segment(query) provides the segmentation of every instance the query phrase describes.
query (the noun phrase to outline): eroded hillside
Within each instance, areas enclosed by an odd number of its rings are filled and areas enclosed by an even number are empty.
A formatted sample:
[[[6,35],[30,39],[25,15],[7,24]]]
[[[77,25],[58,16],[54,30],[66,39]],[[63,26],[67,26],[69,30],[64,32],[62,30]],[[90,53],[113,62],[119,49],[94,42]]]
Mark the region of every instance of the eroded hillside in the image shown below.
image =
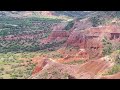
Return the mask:
[[[119,59],[120,41],[120,29],[119,31],[120,26],[119,11],[1,11],[0,14],[1,15],[0,20],[0,70],[1,70],[0,74],[0,78],[16,78],[21,79],[25,78],[34,79],[90,79],[115,78],[119,78],[120,67],[119,63],[120,57]]]

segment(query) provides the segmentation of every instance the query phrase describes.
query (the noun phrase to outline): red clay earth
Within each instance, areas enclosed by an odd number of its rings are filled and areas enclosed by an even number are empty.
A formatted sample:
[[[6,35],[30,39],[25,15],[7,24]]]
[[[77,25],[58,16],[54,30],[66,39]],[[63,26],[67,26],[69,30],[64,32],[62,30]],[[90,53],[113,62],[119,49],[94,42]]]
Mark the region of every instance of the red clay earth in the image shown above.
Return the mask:
[[[98,78],[97,75],[99,76],[113,65],[114,64],[109,61],[99,59],[102,57],[102,48],[103,50],[102,40],[104,37],[105,36],[113,42],[118,41],[120,41],[120,32],[119,30],[120,26],[119,26],[115,24],[112,24],[103,26],[96,27],[92,27],[88,29],[82,30],[73,29],[73,28],[69,31],[62,30],[64,26],[59,26],[59,25],[54,28],[51,35],[47,38],[42,41],[45,41],[46,43],[49,42],[56,40],[56,38],[61,38],[59,39],[66,38],[67,40],[65,44],[68,46],[79,47],[76,52],[74,49],[71,49],[71,51],[66,51],[66,48],[62,50],[58,50],[62,55],[63,53],[63,58],[60,58],[56,64],[57,64],[59,63],[60,66],[63,70],[64,67],[64,70],[63,71],[70,67],[69,66],[68,64],[66,69],[66,65],[62,64],[60,64],[61,63],[71,62],[75,60],[79,60],[83,59],[84,60],[88,60],[87,62],[82,65],[76,66],[74,67],[78,68],[74,70],[75,72],[75,73],[71,75],[74,76],[76,78],[82,79],[83,78]],[[44,68],[41,70],[41,66],[44,66],[44,65],[42,65],[35,67],[38,68],[34,71],[37,73],[41,73],[39,72],[40,70],[43,71],[44,73]],[[51,65],[47,64],[45,66],[48,65],[49,65],[48,69],[49,67],[50,69]],[[72,70],[72,68],[71,67],[68,71],[68,72]],[[79,49],[82,50],[84,51],[79,51]],[[91,62],[91,59],[95,59],[93,60]],[[81,27],[80,24],[79,27]],[[87,27],[86,25],[85,27]],[[57,69],[57,65],[56,66]]]
[[[45,60],[45,59],[41,60],[40,60],[36,67],[34,69],[32,73],[32,75],[37,73],[40,72],[47,63]]]
[[[65,43],[67,46],[72,45],[72,46],[81,48],[85,49],[90,56],[90,58],[98,57],[98,58],[102,57],[102,48],[103,50],[102,40],[104,37],[105,36],[112,41],[120,41],[120,32],[119,30],[120,26],[115,24],[105,25],[106,26],[92,27],[92,26],[89,21],[85,22],[83,21],[84,24],[82,25],[81,23],[80,25],[78,24],[83,22],[81,21],[82,22],[76,21],[75,22],[75,23],[72,29],[68,31],[64,30],[65,25],[61,24],[60,25],[58,24],[57,26],[53,27],[53,30],[50,36],[42,41],[44,42],[42,43],[46,43],[51,42],[57,40],[55,41],[59,41],[63,39],[66,39],[66,43]],[[85,23],[89,23],[86,27],[86,25],[84,26]]]
[[[51,61],[52,60],[46,59],[42,60],[42,62],[40,66],[44,66],[41,68],[43,68],[40,72],[34,73],[30,78],[34,79],[38,79],[42,77],[39,77],[39,75],[45,73],[47,69],[47,72],[51,73],[52,72],[55,70],[57,70],[63,73],[66,73],[71,76],[77,79],[89,79],[98,78],[96,77],[100,76],[110,68],[114,65],[111,61],[107,61],[101,58],[102,59],[96,60],[92,60],[80,65],[71,65],[63,64]],[[44,65],[43,61],[46,62]],[[37,68],[36,71],[38,70]],[[59,78],[54,78],[57,79]]]
[[[59,63],[67,63],[75,61],[83,60],[84,61],[89,59],[89,54],[84,50],[86,49],[80,49],[76,50],[71,48],[70,50],[66,50],[66,48],[61,49],[63,48],[60,49],[56,52],[58,52],[64,57],[57,60]]]

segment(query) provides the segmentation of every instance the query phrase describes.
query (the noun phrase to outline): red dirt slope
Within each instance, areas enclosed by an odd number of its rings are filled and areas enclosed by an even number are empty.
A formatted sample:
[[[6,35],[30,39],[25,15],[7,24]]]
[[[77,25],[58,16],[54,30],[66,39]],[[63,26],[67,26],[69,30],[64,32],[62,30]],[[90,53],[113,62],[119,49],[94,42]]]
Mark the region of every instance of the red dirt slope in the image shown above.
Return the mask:
[[[66,72],[68,76],[69,75],[77,79],[89,79],[98,78],[99,75],[99,77],[110,68],[114,65],[113,64],[111,61],[103,60],[106,58],[102,58],[98,60],[95,60],[89,61],[81,65],[70,65],[58,63],[48,59],[45,60],[45,59],[42,61],[46,60],[45,61],[46,63],[45,64],[43,63],[42,62],[40,66],[39,64],[37,65],[41,67],[42,65],[42,70],[38,72],[33,74],[30,78],[36,79],[40,79],[43,78],[43,77],[44,75],[43,74],[47,72],[48,74],[49,75],[45,77],[44,78],[50,79],[50,75],[51,77],[51,79],[59,79],[60,77],[58,76],[65,74]],[[60,73],[55,76],[52,74],[54,72],[58,72]],[[42,77],[41,75],[42,75],[43,75]]]
[[[102,60],[92,60],[94,61],[90,61],[86,63],[81,66],[78,72],[78,76],[77,74],[76,78],[83,79],[92,79],[102,75],[105,71],[106,73],[106,70],[110,68],[113,64],[108,61]]]

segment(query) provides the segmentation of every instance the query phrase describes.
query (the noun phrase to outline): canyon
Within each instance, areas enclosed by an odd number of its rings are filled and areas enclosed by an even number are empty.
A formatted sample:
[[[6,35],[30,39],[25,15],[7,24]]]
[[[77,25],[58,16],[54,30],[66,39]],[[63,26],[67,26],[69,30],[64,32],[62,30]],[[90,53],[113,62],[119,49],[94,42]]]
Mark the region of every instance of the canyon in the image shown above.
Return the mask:
[[[46,41],[47,42],[45,43],[55,41],[53,40],[59,41],[58,37],[61,41],[63,37],[64,39],[65,37],[66,41],[63,46],[63,47],[56,51],[63,55],[62,59],[56,60],[57,63],[68,63],[74,61],[82,61],[80,60],[84,61],[84,64],[80,65],[75,65],[76,69],[74,70],[74,66],[70,69],[65,71],[68,71],[70,75],[71,76],[77,79],[84,79],[101,78],[102,80],[102,77],[101,77],[104,72],[114,66],[114,62],[112,60],[108,59],[107,60],[105,56],[103,60],[103,56],[102,52],[104,47],[102,41],[104,38],[105,36],[110,42],[114,43],[117,40],[118,43],[120,40],[120,29],[119,31],[120,26],[116,24],[104,25],[105,26],[92,27],[92,25],[82,22],[86,25],[85,26],[80,23],[77,22],[78,24],[78,26],[76,25],[76,21],[72,28],[68,31],[65,31],[63,26],[55,26],[55,27],[52,32],[52,33],[49,37],[45,39]],[[77,50],[74,50],[72,47],[68,52],[66,47],[69,47],[67,46],[76,47],[77,47]],[[72,73],[73,75],[70,74],[71,70],[74,71],[77,71],[74,73]],[[36,78],[40,77],[39,74],[41,74],[39,71],[38,74]],[[46,69],[42,68],[44,69],[40,72],[45,72]],[[66,69],[64,65],[60,67],[62,68]],[[49,64],[48,68],[49,67],[50,68],[53,66]],[[69,64],[67,68],[71,66]],[[77,31],[76,29],[77,27]],[[62,71],[64,71],[63,69]],[[107,79],[107,76],[106,77]]]
[[[1,54],[0,61],[5,61],[2,56],[4,53],[9,56],[9,53],[14,56],[14,58],[21,61],[20,65],[25,67],[32,65],[32,69],[30,70],[28,69],[29,73],[26,78],[29,79],[120,79],[119,71],[120,72],[119,64],[120,36],[120,19],[117,15],[117,11],[106,11],[108,12],[102,11],[92,11],[88,12],[82,11],[30,11],[13,11],[9,12],[5,11],[1,11],[0,22],[0,50]],[[12,26],[9,24],[13,24]],[[4,17],[6,20],[5,22]]]

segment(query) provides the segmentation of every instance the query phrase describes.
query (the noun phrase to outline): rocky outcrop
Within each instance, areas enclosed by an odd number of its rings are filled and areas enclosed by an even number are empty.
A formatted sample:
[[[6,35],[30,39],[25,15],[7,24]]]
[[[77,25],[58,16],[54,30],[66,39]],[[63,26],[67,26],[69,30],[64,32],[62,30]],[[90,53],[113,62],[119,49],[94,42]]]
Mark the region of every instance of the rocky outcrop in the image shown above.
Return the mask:
[[[66,30],[64,30],[64,27],[66,26],[66,23],[61,23],[61,24],[56,25],[50,28],[52,29],[52,31],[51,34],[47,38],[45,38],[40,42],[46,44],[50,42],[55,41],[55,40],[59,42],[60,39],[64,39],[64,38],[67,38],[69,36],[69,32],[67,32]],[[59,39],[59,38],[61,38]]]
[[[99,57],[97,56],[101,57],[102,55],[102,47],[103,49],[102,40],[105,36],[106,37],[111,40],[112,39],[113,41],[117,39],[120,39],[119,37],[120,35],[119,27],[120,28],[118,25],[106,25],[108,26],[104,26],[94,27],[90,28],[83,31],[78,30],[74,30],[71,32],[69,37],[68,38],[66,43],[69,45],[75,46],[79,46],[78,47],[86,49],[87,51],[90,55],[91,56],[93,57],[91,58],[95,57]],[[112,36],[113,38],[113,39],[111,38]],[[94,54],[96,55],[93,55]]]
[[[117,40],[118,41],[120,41],[120,29],[119,31],[120,26],[116,24],[112,24],[101,26],[96,27],[92,27],[92,23],[88,20],[90,19],[86,19],[80,20],[76,19],[75,18],[73,27],[69,30],[64,30],[66,25],[68,24],[66,23],[62,23],[57,25],[51,28],[53,29],[52,32],[48,38],[44,39],[44,41],[45,43],[54,41],[57,40],[55,41],[60,41],[65,39],[66,41],[64,45],[65,45],[65,47],[71,46],[75,47],[79,47],[81,49],[85,49],[85,50],[87,53],[87,57],[89,57],[89,59],[95,58],[97,59],[102,57],[103,55],[102,56],[103,47],[103,43],[102,41],[104,37],[105,37],[112,41],[113,42]],[[71,55],[67,54],[65,59],[69,57],[69,59],[75,57],[74,55],[73,57],[71,53]],[[86,56],[81,56],[82,54],[80,56],[85,58]],[[69,51],[68,53],[70,53]],[[77,53],[79,53],[78,51]],[[72,51],[71,52],[72,54]]]
[[[46,41],[49,41],[49,42],[55,40],[56,38],[61,37],[61,38],[68,38],[67,42],[68,41],[68,43],[71,43],[71,41],[74,41],[73,43],[75,42],[77,43],[76,41],[81,42],[81,40],[80,41],[78,40],[80,36],[80,30],[83,30],[92,27],[92,23],[89,21],[89,19],[77,20],[77,19],[73,20],[74,25],[71,28],[70,30],[65,30],[65,28],[67,26],[68,23],[66,23],[64,22],[64,23],[60,23],[61,24],[55,25],[51,28],[52,29],[52,32],[49,37],[46,39]],[[71,38],[74,39],[74,40],[71,40]],[[81,38],[82,38],[82,35],[81,35]],[[76,41],[74,41],[75,39]],[[73,35],[75,35],[73,36]]]
[[[37,73],[32,75],[30,78],[31,80],[31,78],[34,79],[63,79],[67,78],[65,79],[70,79],[70,77],[71,77],[75,79],[92,79],[96,78],[101,77],[102,74],[107,70],[113,66],[113,63],[111,61],[104,59],[106,58],[102,58],[98,60],[92,60],[80,65],[73,65],[63,64],[55,62],[54,62],[51,60],[50,59],[46,59],[42,60],[41,64],[38,64],[36,68]],[[37,67],[41,67],[42,65],[42,69]]]

